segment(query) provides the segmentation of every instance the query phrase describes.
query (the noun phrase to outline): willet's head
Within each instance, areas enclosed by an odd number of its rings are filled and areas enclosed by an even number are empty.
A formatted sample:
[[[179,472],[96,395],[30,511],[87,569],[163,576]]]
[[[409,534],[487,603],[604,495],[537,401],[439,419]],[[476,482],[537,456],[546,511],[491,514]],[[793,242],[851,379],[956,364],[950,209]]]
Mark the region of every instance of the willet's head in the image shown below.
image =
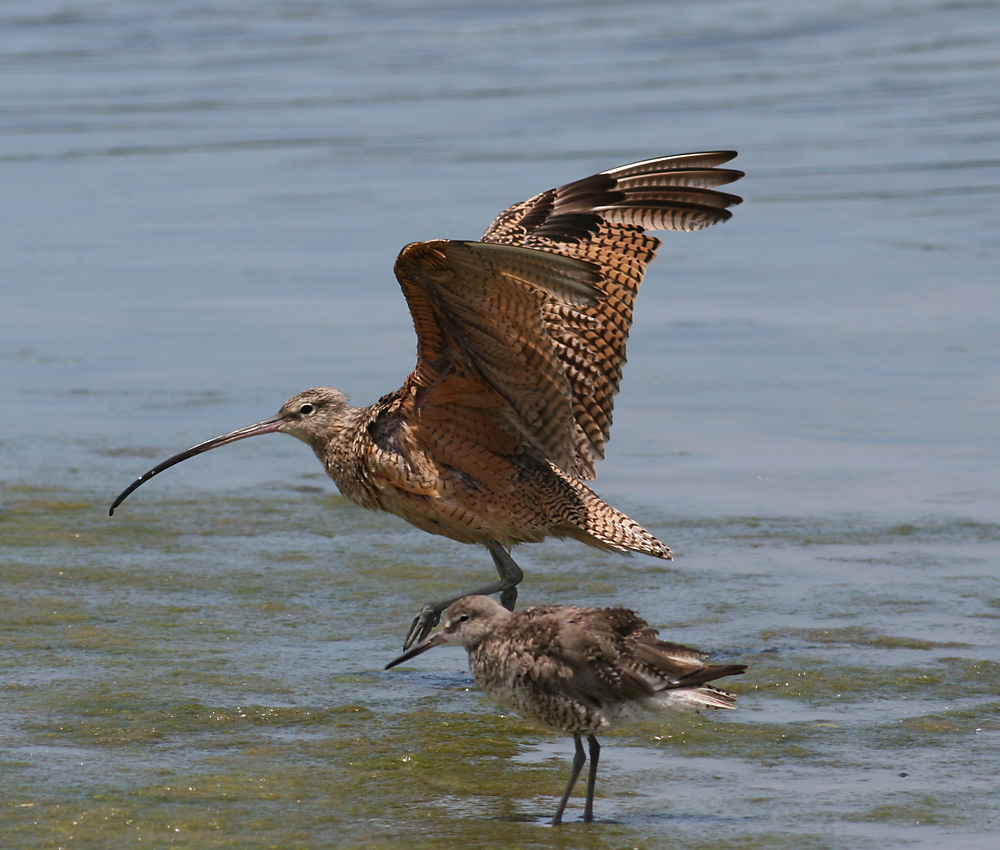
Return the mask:
[[[385,669],[389,669],[436,646],[443,645],[460,645],[470,652],[474,649],[494,631],[511,617],[512,613],[490,597],[473,595],[461,598],[452,604],[444,613],[440,630],[388,664]]]

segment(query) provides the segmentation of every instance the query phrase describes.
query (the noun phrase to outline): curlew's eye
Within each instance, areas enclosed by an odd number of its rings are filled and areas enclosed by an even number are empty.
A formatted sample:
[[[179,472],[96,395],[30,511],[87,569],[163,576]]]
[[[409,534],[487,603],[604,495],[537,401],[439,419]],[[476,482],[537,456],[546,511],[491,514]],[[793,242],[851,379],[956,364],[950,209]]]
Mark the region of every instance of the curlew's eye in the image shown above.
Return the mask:
[[[312,414],[315,410],[315,405],[307,402],[301,405],[299,411],[300,415],[306,416]]]

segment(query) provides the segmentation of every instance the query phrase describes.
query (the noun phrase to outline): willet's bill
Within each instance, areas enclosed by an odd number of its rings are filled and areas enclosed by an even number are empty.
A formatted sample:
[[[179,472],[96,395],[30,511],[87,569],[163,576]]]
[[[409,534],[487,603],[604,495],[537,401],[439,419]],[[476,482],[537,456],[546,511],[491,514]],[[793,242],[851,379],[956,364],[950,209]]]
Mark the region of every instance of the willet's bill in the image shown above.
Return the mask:
[[[425,531],[489,548],[499,576],[497,582],[424,606],[411,625],[404,647],[426,636],[449,604],[464,595],[501,593],[502,604],[513,610],[522,573],[509,553],[512,546],[553,536],[574,538],[599,549],[670,559],[669,549],[642,526],[606,503],[580,479],[592,479],[609,437],[614,397],[619,389],[636,294],[646,268],[660,242],[646,230],[694,231],[729,219],[739,197],[713,189],[743,177],[743,172],[718,167],[737,155],[722,151],[669,156],[622,166],[550,190],[502,211],[478,242],[436,240],[409,244],[399,254],[394,269],[413,318],[418,343],[416,367],[401,388],[367,407],[352,407],[342,393],[329,387],[306,390],[287,401],[276,416],[196,445],[167,459],[135,480],[114,500],[110,513],[138,486],[173,465],[208,450],[259,434],[285,432],[309,444],[345,497],[368,509],[393,512]]]
[[[388,664],[386,670],[439,645],[461,645],[468,651],[470,670],[476,682],[491,699],[553,730],[572,734],[576,746],[571,775],[551,823],[560,824],[566,805],[586,759],[581,736],[588,737],[590,760],[584,821],[593,820],[593,799],[600,746],[595,735],[651,711],[670,710],[697,711],[703,708],[734,709],[735,695],[706,684],[716,679],[745,672],[745,664],[705,665],[706,654],[688,647],[659,640],[655,629],[629,609],[544,605],[513,613],[487,596],[468,596],[454,603],[445,611],[442,629]]]

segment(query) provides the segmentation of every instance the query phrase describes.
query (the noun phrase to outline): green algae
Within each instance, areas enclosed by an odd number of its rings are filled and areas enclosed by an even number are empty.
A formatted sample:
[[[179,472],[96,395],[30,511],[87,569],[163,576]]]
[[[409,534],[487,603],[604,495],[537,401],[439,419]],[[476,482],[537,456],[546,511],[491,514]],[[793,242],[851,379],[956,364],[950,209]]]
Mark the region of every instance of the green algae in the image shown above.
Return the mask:
[[[933,649],[958,646],[964,646],[953,642],[941,642],[911,637],[886,635],[865,627],[854,626],[837,628],[785,630],[781,632],[766,630],[761,633],[761,639],[765,641],[773,641],[778,638],[793,637],[805,643],[830,644],[840,644],[849,646],[920,649]]]
[[[904,843],[908,829],[976,829],[975,813],[951,796],[926,794],[927,784],[976,776],[997,752],[1000,665],[974,640],[928,632],[909,612],[928,608],[903,594],[888,626],[883,597],[859,598],[851,621],[774,623],[767,560],[793,540],[834,538],[832,525],[806,536],[801,523],[763,522],[759,560],[722,584],[678,561],[668,566],[625,561],[566,544],[543,546],[524,593],[530,599],[628,600],[645,614],[668,587],[668,599],[696,599],[669,614],[667,637],[722,635],[714,660],[742,660],[749,673],[723,683],[740,697],[737,712],[651,718],[605,735],[595,827],[579,824],[579,789],[562,830],[545,827],[568,773],[572,742],[500,711],[473,689],[458,651],[437,668],[433,659],[385,674],[418,599],[445,593],[492,569],[481,551],[451,546],[391,523],[373,541],[374,516],[310,490],[293,500],[222,496],[203,506],[184,499],[153,500],[112,519],[93,495],[29,488],[5,488],[0,528],[5,546],[0,603],[0,693],[3,697],[0,815],[9,848],[165,846],[198,848],[331,847],[663,847],[663,834],[679,836],[685,847],[835,848],[867,845],[829,829],[834,822],[879,827]],[[845,791],[821,808],[788,803],[835,777],[847,788],[877,780],[878,793],[868,797]],[[957,586],[953,604],[988,612],[1000,589],[981,595]],[[701,529],[745,544],[746,521],[703,521]],[[971,778],[956,787],[982,811],[996,795]],[[926,539],[926,523],[890,533],[888,546]],[[871,528],[848,545],[879,547],[880,530]],[[840,558],[838,544],[819,544],[818,564]],[[798,600],[814,619],[828,610],[821,601]],[[942,530],[944,541],[983,530]],[[874,560],[904,563],[883,550]]]
[[[939,795],[923,794],[908,795],[896,794],[891,796],[889,801],[873,806],[866,810],[850,816],[849,820],[865,822],[896,823],[908,825],[950,825],[961,819],[955,816],[953,807],[946,805]]]

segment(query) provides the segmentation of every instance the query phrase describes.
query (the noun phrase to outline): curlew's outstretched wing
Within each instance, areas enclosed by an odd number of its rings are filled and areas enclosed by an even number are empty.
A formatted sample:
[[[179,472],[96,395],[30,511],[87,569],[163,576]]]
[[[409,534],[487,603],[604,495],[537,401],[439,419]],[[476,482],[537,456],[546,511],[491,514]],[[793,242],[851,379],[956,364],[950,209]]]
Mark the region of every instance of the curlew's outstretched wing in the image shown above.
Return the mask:
[[[712,188],[740,179],[742,172],[717,167],[736,156],[728,151],[663,157],[615,168],[548,191],[508,208],[489,226],[481,242],[436,241],[410,244],[400,253],[395,270],[413,317],[418,340],[418,365],[410,380],[415,414],[437,417],[437,426],[451,415],[466,417],[465,427],[478,426],[486,449],[512,438],[578,477],[593,478],[611,428],[613,401],[620,384],[635,296],[646,267],[660,242],[646,230],[697,230],[732,217],[728,209],[742,199]]]

